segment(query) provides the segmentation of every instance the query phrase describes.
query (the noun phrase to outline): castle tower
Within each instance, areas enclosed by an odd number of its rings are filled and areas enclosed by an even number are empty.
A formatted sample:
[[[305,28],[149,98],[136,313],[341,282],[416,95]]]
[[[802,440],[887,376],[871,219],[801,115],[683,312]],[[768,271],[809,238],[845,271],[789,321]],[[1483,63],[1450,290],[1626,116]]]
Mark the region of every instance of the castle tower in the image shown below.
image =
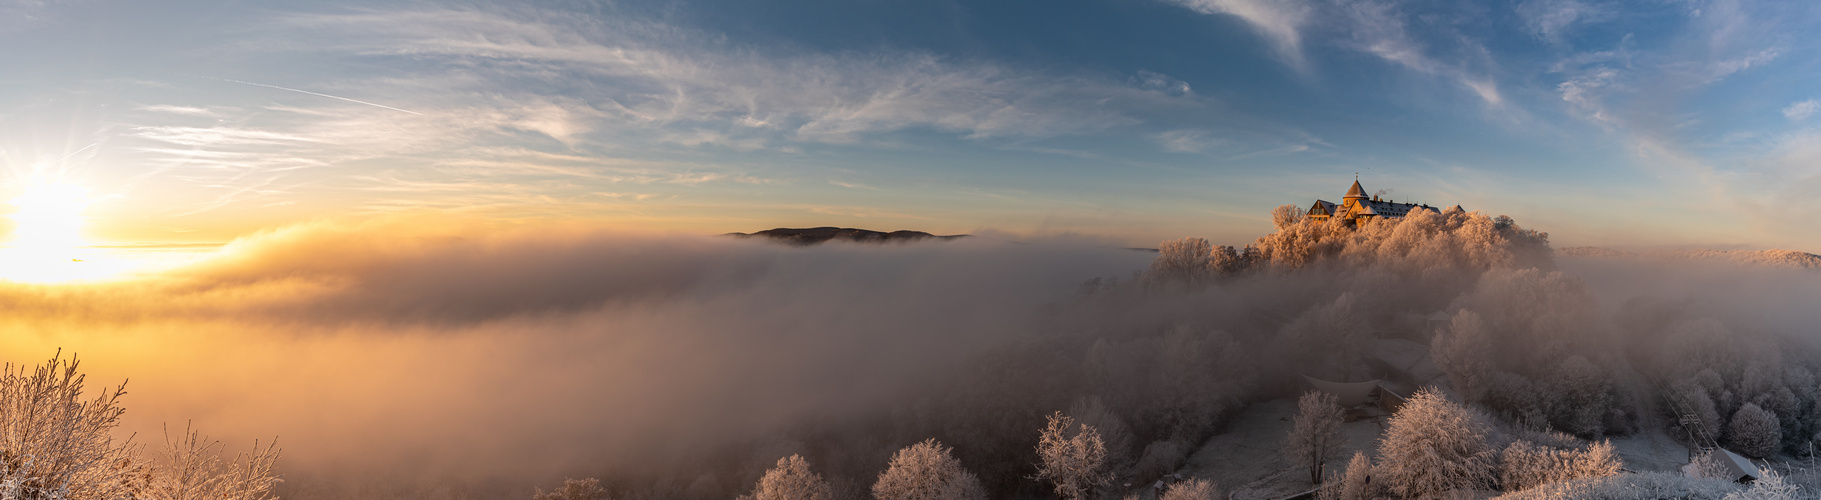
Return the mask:
[[[1357,179],[1343,197],[1343,207],[1351,207],[1359,205],[1368,198],[1358,180]]]

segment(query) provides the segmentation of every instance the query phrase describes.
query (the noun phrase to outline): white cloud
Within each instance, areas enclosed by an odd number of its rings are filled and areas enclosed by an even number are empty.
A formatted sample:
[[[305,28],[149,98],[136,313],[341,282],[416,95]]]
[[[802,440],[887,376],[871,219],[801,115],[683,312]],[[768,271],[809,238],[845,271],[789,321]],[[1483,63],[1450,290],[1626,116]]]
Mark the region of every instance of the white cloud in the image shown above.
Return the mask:
[[[1793,103],[1783,109],[1782,113],[1788,120],[1797,122],[1805,120],[1821,109],[1821,102],[1814,99],[1805,100]]]
[[[1302,52],[1302,38],[1300,30],[1310,16],[1312,9],[1310,5],[1300,0],[1167,0],[1204,14],[1227,14],[1243,19],[1264,35],[1278,53],[1289,65],[1303,70],[1305,62]]]
[[[1577,0],[1528,0],[1517,4],[1516,12],[1524,19],[1526,28],[1539,38],[1552,42],[1561,42],[1564,35],[1578,25],[1599,22],[1610,18],[1614,14],[1608,9]]]

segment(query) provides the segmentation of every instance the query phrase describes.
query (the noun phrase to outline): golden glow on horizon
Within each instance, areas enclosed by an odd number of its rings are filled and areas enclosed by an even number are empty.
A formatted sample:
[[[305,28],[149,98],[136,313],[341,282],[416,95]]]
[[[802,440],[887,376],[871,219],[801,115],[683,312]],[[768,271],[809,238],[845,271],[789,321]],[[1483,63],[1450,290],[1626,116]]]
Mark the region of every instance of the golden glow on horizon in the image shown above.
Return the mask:
[[[82,214],[91,202],[85,189],[71,184],[46,181],[38,177],[27,183],[23,193],[9,202],[17,208],[11,216],[15,226],[5,248],[0,250],[0,279],[31,283],[52,283],[108,279],[128,270],[128,262],[91,251],[81,234],[83,222]]]

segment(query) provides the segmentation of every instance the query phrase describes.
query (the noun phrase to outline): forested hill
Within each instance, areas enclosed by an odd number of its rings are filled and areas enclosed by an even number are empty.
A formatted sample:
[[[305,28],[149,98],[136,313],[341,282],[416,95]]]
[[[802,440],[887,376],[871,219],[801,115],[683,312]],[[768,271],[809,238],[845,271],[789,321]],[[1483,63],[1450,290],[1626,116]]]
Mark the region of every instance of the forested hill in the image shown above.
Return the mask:
[[[853,228],[818,227],[814,228],[778,228],[750,233],[728,233],[727,236],[746,238],[763,237],[794,245],[812,245],[834,240],[870,243],[897,243],[919,241],[929,239],[951,240],[965,237],[969,235],[935,235],[926,232],[903,230],[884,232]]]

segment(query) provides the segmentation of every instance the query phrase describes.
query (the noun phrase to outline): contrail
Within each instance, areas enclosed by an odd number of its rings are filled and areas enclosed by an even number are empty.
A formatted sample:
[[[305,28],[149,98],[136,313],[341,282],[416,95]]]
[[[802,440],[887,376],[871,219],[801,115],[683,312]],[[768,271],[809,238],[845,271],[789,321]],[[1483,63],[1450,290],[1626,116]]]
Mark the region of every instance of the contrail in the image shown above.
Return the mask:
[[[93,147],[99,143],[97,141],[96,143],[92,143],[86,146],[68,154],[52,163],[50,164],[53,165],[59,163],[81,152]]]
[[[389,106],[348,98],[308,91],[265,84],[220,78],[204,77],[222,81],[275,89],[301,93],[372,106],[422,116],[421,113]]]

